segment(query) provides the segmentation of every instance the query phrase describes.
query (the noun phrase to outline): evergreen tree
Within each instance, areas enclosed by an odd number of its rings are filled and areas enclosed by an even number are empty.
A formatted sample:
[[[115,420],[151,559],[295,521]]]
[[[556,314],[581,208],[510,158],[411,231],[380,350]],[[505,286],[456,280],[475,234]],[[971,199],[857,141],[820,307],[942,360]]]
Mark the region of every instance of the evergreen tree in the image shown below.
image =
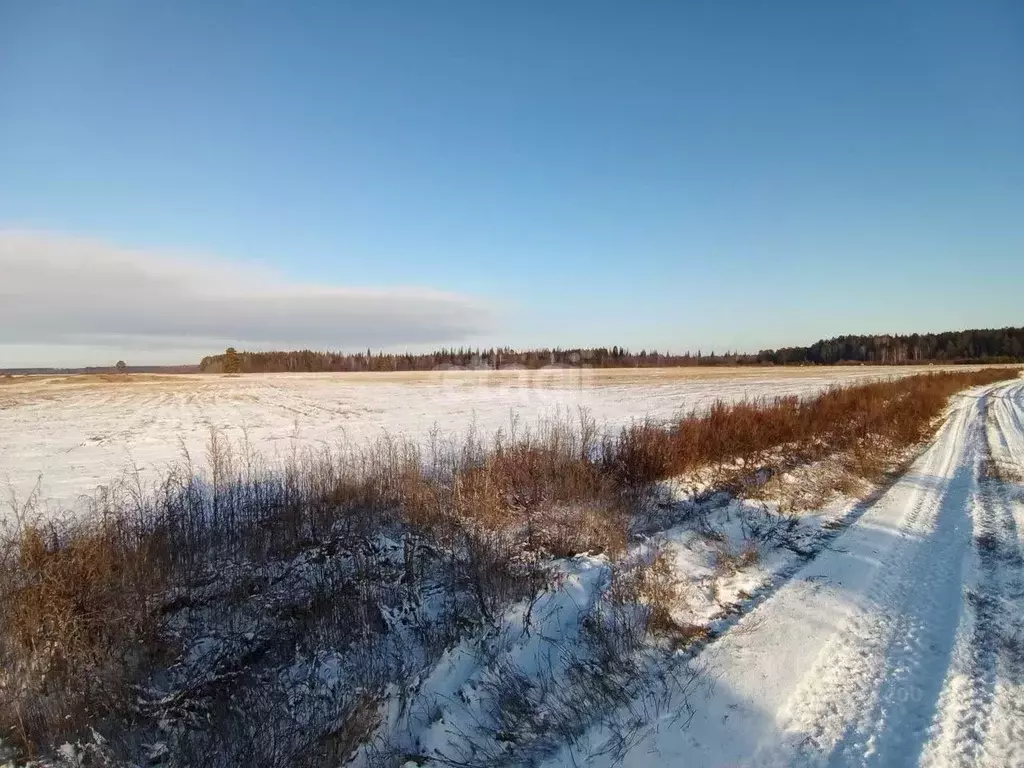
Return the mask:
[[[224,373],[229,374],[237,374],[241,373],[241,360],[234,347],[228,347],[225,352],[223,367]]]

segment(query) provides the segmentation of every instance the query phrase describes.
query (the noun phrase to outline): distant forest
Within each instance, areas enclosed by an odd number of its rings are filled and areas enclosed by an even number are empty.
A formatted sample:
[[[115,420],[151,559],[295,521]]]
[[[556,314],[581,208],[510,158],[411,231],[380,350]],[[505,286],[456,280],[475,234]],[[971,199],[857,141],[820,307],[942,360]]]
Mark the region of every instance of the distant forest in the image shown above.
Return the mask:
[[[237,352],[237,361],[227,365],[243,373],[286,372],[365,372],[424,371],[442,368],[539,368],[550,365],[614,368],[749,365],[886,364],[998,362],[1024,362],[1024,328],[954,331],[935,334],[845,336],[819,341],[807,347],[793,347],[761,351],[756,354],[701,352],[676,355],[644,350],[636,352],[616,346],[610,348],[513,350],[509,348],[473,349],[461,348],[443,349],[425,354],[398,354],[367,351],[358,353],[322,352],[308,350],[271,352]],[[203,358],[198,369],[205,373],[224,373],[227,355],[215,355]]]
[[[1024,362],[1024,327],[954,331],[931,334],[857,336],[843,336],[817,342],[808,347],[795,347],[761,351],[756,357],[757,362],[779,364],[830,364],[851,363],[906,364],[934,362],[956,363],[965,362]]]
[[[425,371],[447,368],[488,368],[492,369],[517,367],[535,369],[550,365],[602,367],[671,367],[702,364],[733,365],[740,363],[741,355],[673,355],[643,351],[637,354],[616,346],[611,348],[514,350],[510,348],[477,349],[463,348],[441,349],[427,354],[389,353],[367,351],[353,354],[305,350],[273,352],[237,352],[239,373],[280,372],[366,372]],[[227,354],[203,357],[200,366],[201,372],[218,373],[226,371]],[[745,356],[753,363],[755,357]]]

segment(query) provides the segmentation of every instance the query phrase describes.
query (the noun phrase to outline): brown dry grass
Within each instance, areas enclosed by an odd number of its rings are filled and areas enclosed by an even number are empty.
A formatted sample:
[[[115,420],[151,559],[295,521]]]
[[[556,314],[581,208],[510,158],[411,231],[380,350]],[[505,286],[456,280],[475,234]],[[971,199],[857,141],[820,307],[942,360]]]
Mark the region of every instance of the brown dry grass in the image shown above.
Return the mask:
[[[638,485],[737,459],[752,465],[779,450],[804,462],[841,452],[849,452],[863,472],[879,471],[878,451],[882,448],[893,450],[915,444],[926,435],[934,420],[940,416],[950,396],[961,389],[1016,377],[1016,370],[991,370],[923,375],[897,380],[831,389],[810,400],[788,397],[731,404],[716,403],[706,412],[693,412],[667,429],[649,423],[625,428],[606,457],[608,468],[624,485]]]
[[[733,575],[744,569],[757,563],[760,558],[760,553],[755,543],[748,543],[737,551],[733,551],[723,542],[719,542],[715,549],[715,569],[721,575]]]
[[[613,578],[609,596],[612,601],[624,605],[639,605],[646,606],[650,613],[648,624],[650,630],[659,633],[667,633],[677,628],[677,624],[673,617],[674,610],[678,608],[680,603],[679,584],[672,567],[664,551],[659,550],[654,552],[649,562],[635,565],[629,568],[613,572]]]
[[[16,539],[16,546],[7,546],[0,566],[3,570],[3,631],[0,638],[4,663],[0,677],[5,695],[0,698],[0,722],[14,731],[19,742],[30,746],[46,740],[57,722],[72,731],[85,726],[91,716],[123,705],[130,697],[127,683],[158,649],[152,598],[164,585],[164,574],[150,550],[160,545],[156,538],[135,539],[114,519],[96,525],[60,532],[37,525],[25,525]]]
[[[454,384],[525,387],[590,387],[636,385],[697,380],[744,380],[752,382],[763,379],[793,379],[825,377],[838,373],[844,381],[873,381],[938,372],[958,372],[980,370],[1001,370],[1014,367],[1001,365],[985,366],[943,365],[915,366],[849,366],[785,366],[637,368],[547,368],[527,370],[450,370],[397,372],[248,374],[237,378],[242,381],[271,377],[320,380],[374,386],[384,383],[435,384],[443,381]],[[191,387],[224,378],[218,375],[200,374],[131,373],[125,374],[50,374],[19,374],[9,378],[0,376],[0,381],[31,388],[45,385],[49,388],[148,385],[171,388]]]

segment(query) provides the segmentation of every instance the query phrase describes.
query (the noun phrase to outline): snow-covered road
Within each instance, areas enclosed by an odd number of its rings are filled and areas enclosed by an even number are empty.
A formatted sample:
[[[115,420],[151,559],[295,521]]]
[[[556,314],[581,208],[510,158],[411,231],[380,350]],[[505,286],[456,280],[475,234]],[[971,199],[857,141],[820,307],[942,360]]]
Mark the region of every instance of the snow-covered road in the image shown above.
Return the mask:
[[[687,727],[669,712],[663,726],[654,729],[626,756],[625,766],[1024,766],[1024,383],[1018,380],[956,396],[949,417],[936,437],[909,470],[826,550],[698,657],[712,685],[707,697],[691,701],[696,713]]]

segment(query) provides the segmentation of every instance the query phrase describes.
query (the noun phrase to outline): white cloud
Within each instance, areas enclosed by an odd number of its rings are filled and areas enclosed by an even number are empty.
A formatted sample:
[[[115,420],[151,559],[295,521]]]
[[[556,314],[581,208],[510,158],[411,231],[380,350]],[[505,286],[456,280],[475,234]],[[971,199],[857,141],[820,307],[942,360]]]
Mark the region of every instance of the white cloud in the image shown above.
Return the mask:
[[[457,343],[487,332],[491,315],[489,308],[470,298],[426,289],[401,287],[377,289],[301,285],[269,271],[240,264],[174,257],[159,253],[122,249],[95,241],[30,232],[0,231],[0,365],[5,364],[3,349],[65,349],[144,350],[148,355],[180,362],[183,351],[214,352],[229,344],[250,348],[278,348],[302,346],[317,348],[386,348]]]

